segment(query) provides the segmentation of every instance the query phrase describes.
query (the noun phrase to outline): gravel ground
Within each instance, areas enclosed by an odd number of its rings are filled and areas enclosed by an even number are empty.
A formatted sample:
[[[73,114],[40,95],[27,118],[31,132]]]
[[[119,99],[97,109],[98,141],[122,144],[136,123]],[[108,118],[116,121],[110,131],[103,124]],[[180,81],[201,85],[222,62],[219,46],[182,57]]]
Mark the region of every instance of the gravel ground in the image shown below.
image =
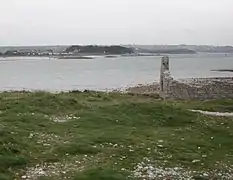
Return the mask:
[[[178,82],[187,84],[191,86],[197,87],[201,87],[205,85],[210,85],[216,82],[217,80],[217,82],[221,81],[221,82],[229,84],[233,84],[233,77],[215,77],[211,78],[191,78],[177,79]],[[140,84],[136,86],[133,87],[129,87],[124,90],[126,92],[138,94],[158,94],[159,92],[160,87],[159,86],[159,82],[155,82],[151,84]]]

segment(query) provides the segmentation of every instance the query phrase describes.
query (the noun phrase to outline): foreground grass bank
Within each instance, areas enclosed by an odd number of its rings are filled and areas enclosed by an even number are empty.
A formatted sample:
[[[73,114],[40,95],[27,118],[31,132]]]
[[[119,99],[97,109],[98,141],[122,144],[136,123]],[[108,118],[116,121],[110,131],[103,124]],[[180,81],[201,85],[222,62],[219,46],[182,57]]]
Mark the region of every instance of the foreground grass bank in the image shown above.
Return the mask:
[[[111,94],[90,92],[81,93],[80,92],[53,94],[41,92],[34,93],[20,92],[0,93],[0,180],[16,179],[63,180],[61,179],[94,180],[160,179],[232,179],[233,175],[232,165],[233,161],[233,118],[210,117],[191,112],[187,109],[194,109],[222,111],[233,111],[233,100],[221,101],[164,102],[155,97],[115,93]]]

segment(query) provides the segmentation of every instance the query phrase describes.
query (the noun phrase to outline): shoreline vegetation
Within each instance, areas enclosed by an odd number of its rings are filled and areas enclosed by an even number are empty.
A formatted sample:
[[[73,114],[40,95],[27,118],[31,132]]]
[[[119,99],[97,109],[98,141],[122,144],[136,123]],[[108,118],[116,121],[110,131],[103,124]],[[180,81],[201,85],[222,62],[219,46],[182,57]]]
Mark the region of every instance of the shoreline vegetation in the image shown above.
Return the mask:
[[[145,94],[110,92],[111,93],[88,91],[70,91],[72,92],[54,94],[46,92],[0,92],[0,180],[14,179],[53,180],[71,179],[76,180],[108,179],[121,180],[139,180],[146,179],[150,180],[179,179],[223,179],[228,180],[232,179],[233,167],[233,149],[232,138],[233,118],[229,117],[210,116],[190,111],[190,109],[215,112],[233,112],[233,100],[189,101],[162,101],[156,96],[149,96]]]

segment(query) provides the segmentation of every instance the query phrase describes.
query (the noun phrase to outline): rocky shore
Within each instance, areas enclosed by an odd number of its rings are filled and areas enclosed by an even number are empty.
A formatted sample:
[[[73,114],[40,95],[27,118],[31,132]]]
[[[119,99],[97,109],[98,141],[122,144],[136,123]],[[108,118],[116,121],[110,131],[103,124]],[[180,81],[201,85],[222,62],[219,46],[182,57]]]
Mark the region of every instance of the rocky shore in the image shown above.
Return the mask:
[[[176,80],[180,83],[193,87],[201,88],[205,88],[207,86],[211,87],[216,88],[216,85],[220,83],[225,86],[233,86],[233,77],[215,77],[211,78],[189,78]],[[127,88],[125,91],[129,93],[140,94],[159,94],[159,88],[160,90],[159,83],[160,82],[155,82],[151,84],[140,84],[136,86]]]
[[[151,84],[140,84],[136,86],[132,87],[128,87],[125,91],[129,93],[142,94],[149,94],[147,93],[153,94],[151,93],[156,94],[160,93],[159,92],[159,83],[157,82],[155,82]]]
[[[210,78],[192,78],[182,79],[178,80],[179,82],[184,83],[193,87],[200,87],[216,83],[216,82],[220,82],[226,84],[233,84],[233,77],[214,77]]]

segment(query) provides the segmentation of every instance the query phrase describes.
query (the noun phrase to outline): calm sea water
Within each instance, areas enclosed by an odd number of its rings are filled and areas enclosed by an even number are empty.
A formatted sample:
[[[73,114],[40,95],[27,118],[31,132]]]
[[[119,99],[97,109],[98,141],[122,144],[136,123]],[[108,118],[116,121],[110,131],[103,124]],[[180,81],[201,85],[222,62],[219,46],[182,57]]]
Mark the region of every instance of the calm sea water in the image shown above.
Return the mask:
[[[64,91],[77,89],[81,90],[85,89],[102,90],[114,88],[122,88],[139,84],[150,83],[159,80],[160,66],[160,57],[122,57],[112,58],[96,57],[95,59],[77,60],[67,60],[43,58],[21,57],[15,57],[13,58],[0,58],[0,90],[36,90],[59,91]],[[233,73],[221,72],[212,72],[211,69],[233,69],[233,55],[226,56],[223,54],[198,54],[196,55],[174,55],[170,56],[170,66],[172,75],[176,78],[206,77],[223,76],[233,76]]]

